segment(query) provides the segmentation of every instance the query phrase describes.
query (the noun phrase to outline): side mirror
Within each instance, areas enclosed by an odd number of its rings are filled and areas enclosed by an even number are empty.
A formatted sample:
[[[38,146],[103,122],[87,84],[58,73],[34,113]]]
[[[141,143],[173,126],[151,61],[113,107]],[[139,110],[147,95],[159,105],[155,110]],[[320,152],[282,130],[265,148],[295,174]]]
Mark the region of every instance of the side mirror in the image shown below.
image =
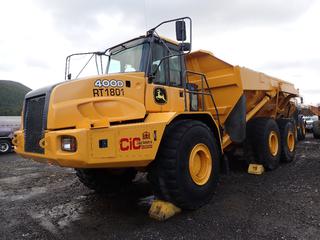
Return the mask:
[[[71,74],[70,72],[67,76],[67,79],[70,80],[71,80],[72,75]]]
[[[304,101],[302,96],[301,98],[300,96],[301,103],[302,105]]]
[[[192,50],[191,49],[191,44],[189,43],[181,43],[177,46],[179,46],[179,50],[185,52]]]
[[[185,41],[186,39],[186,28],[185,21],[176,21],[176,37],[177,41]]]

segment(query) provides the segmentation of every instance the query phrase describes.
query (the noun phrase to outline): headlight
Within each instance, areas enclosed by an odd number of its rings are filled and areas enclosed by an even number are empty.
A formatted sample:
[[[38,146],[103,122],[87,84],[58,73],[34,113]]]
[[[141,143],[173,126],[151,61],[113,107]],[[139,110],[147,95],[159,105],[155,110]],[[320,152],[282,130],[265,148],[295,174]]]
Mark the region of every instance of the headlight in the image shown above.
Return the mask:
[[[77,142],[75,137],[71,136],[62,136],[61,139],[61,149],[64,151],[72,152],[76,152],[77,148]]]

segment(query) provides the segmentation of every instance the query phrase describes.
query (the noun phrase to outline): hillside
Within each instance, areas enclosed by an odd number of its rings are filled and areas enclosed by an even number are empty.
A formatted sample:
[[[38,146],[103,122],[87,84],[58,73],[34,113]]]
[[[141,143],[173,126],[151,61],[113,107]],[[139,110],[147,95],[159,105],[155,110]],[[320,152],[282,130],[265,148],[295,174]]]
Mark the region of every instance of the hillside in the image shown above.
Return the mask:
[[[22,106],[25,94],[31,90],[31,89],[27,87],[20,83],[12,81],[0,80],[0,116],[18,116],[21,114]]]

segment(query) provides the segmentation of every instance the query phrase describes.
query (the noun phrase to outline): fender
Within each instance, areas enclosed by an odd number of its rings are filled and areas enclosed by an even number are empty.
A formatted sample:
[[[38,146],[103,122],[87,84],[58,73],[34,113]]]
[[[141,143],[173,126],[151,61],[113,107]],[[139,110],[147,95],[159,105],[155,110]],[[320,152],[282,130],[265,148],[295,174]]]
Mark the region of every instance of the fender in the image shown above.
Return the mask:
[[[217,122],[214,118],[210,112],[163,112],[161,113],[149,113],[149,114],[145,120],[145,123],[152,123],[159,122],[166,123],[166,126],[170,125],[170,123],[176,121],[184,119],[191,119],[200,121],[205,123],[212,131],[218,142],[217,143],[219,144],[221,153],[223,153],[222,143],[221,136]]]

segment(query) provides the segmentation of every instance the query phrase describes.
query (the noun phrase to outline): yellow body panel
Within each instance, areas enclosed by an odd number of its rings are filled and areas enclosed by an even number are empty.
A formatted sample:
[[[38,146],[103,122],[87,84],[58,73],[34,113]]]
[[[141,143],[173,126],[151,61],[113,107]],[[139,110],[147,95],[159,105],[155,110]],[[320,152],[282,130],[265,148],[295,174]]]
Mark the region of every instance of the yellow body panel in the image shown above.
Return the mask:
[[[221,123],[223,125],[234,107],[242,95],[246,95],[246,113],[249,114],[255,108],[254,115],[258,113],[258,110],[264,110],[259,113],[262,116],[267,116],[276,117],[277,113],[283,112],[290,99],[285,97],[290,96],[294,97],[299,95],[298,90],[294,88],[294,85],[288,82],[242,67],[232,65],[216,57],[211,52],[200,50],[187,55],[187,66],[188,70],[204,73],[208,81],[209,89],[213,95],[218,109]],[[211,100],[208,96],[205,99],[205,109],[215,115],[215,110]],[[190,75],[189,80],[190,82],[195,83],[201,88],[201,82],[199,77]],[[259,104],[266,96],[270,97],[263,105]],[[278,102],[276,102],[276,96],[279,96]],[[275,109],[274,114],[270,111]],[[255,107],[259,105],[258,109]],[[247,120],[253,117],[253,115],[248,119]]]
[[[129,167],[144,167],[154,160],[166,126],[168,124],[180,114],[173,112],[166,112],[162,113],[150,113],[144,122],[138,123],[117,125],[105,128],[89,129],[84,128],[74,129],[67,129],[52,131],[46,131],[44,139],[45,154],[28,153],[24,151],[24,134],[23,130],[17,131],[16,136],[14,140],[16,152],[26,158],[31,158],[37,161],[49,163],[67,167],[80,168],[92,168],[101,167],[106,168]],[[77,141],[77,152],[67,152],[61,150],[61,136],[74,136]],[[102,148],[99,147],[99,139],[108,139],[108,148]],[[208,114],[199,112],[195,114]]]
[[[146,111],[144,104],[144,100],[145,84],[146,80],[143,73],[137,73],[117,74],[103,75],[91,77],[65,82],[55,87],[52,91],[49,106],[47,129],[57,129],[74,127],[79,128],[90,128],[92,123],[94,127],[107,127],[112,122],[137,119],[141,119],[145,117]],[[113,87],[114,91],[110,92],[111,88],[102,87],[96,87],[95,82],[99,80],[104,81],[120,80],[124,85],[121,87]],[[130,87],[127,87],[125,82],[130,80]],[[115,90],[119,94],[115,96]]]
[[[242,80],[243,89],[246,90],[256,90],[271,91],[275,88],[279,88],[282,92],[298,95],[299,94],[298,90],[294,88],[294,85],[290,83],[274,77],[269,76],[263,73],[254,71],[247,68],[236,66],[240,71],[240,75]]]
[[[17,153],[25,157],[34,159],[41,162],[47,162],[62,166],[78,168],[83,167],[87,168],[94,167],[127,167],[132,166],[139,167],[146,166],[154,159],[166,125],[168,120],[171,116],[167,115],[161,119],[160,116],[157,121],[151,121],[156,119],[151,117],[146,122],[113,126],[107,128],[91,129],[79,128],[81,129],[72,129],[49,131],[45,132],[45,154],[28,153],[24,152],[24,142],[23,131],[16,132],[15,144]],[[65,135],[75,137],[77,141],[77,152],[71,152],[61,151],[60,138]],[[99,148],[99,139],[107,139],[108,143],[108,147],[104,148]]]
[[[147,84],[146,89],[146,102],[145,100],[146,108],[147,112],[183,112],[184,110],[184,97],[180,95],[181,91],[183,94],[183,89],[181,88],[166,86],[154,84]],[[156,89],[157,88],[162,88],[166,90],[167,94],[167,102],[164,104],[157,104],[154,99],[154,89]],[[187,102],[189,103],[189,99]]]
[[[213,56],[212,53],[205,51],[198,51],[194,52],[187,56],[187,69],[205,74],[209,85],[209,89],[213,95],[217,106],[220,118],[221,124],[223,125],[233,108],[243,93],[242,85],[242,81],[239,77],[238,69],[227,63]],[[206,110],[210,111],[214,115],[216,115],[214,106],[209,96],[205,96],[205,102]],[[197,84],[200,89],[201,87],[201,82],[199,77],[195,76],[189,75],[189,81]]]

